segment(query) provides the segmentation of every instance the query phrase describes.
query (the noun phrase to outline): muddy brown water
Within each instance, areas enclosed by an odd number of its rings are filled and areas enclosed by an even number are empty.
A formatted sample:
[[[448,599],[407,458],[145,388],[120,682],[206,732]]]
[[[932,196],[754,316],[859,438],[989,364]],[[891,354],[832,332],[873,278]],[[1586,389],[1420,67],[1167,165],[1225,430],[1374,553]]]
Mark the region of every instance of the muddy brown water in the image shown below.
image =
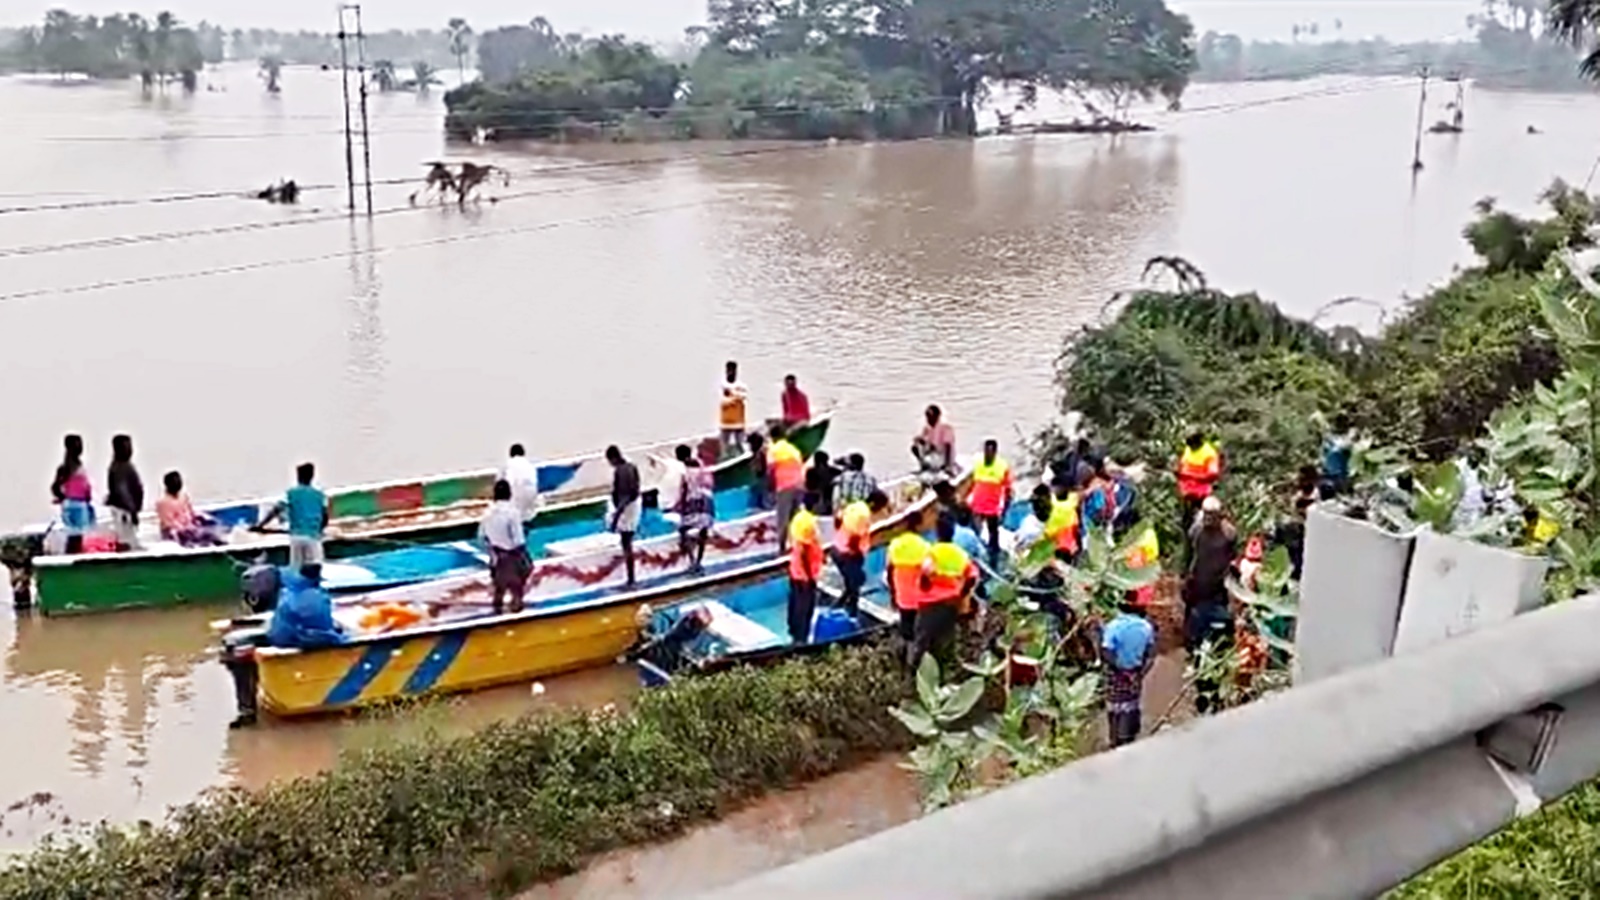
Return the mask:
[[[1098,317],[1112,293],[1135,287],[1147,256],[1181,253],[1227,289],[1253,289],[1306,316],[1337,297],[1369,298],[1334,314],[1364,324],[1469,259],[1457,234],[1481,195],[1524,210],[1554,174],[1583,184],[1600,146],[1600,103],[1591,97],[1470,93],[1465,136],[1426,139],[1424,174],[1413,184],[1409,168],[1416,96],[1406,83],[1353,81],[1197,87],[1182,114],[1152,113],[1158,133],[1119,138],[1040,137],[886,145],[447,147],[440,137],[440,97],[374,97],[372,158],[377,179],[415,179],[428,159],[473,157],[506,166],[517,177],[474,208],[409,208],[412,184],[378,185],[371,222],[342,217],[343,190],[310,190],[296,209],[236,197],[285,176],[316,187],[343,179],[337,76],[291,69],[282,96],[267,97],[250,65],[209,72],[198,95],[142,99],[134,88],[0,79],[0,209],[125,198],[130,204],[48,212],[0,212],[0,420],[0,529],[40,520],[60,434],[84,433],[97,477],[113,433],[134,434],[147,484],[178,467],[199,499],[277,492],[301,459],[316,459],[328,484],[491,465],[512,440],[547,456],[710,428],[722,360],[740,358],[760,412],[776,407],[780,376],[795,371],[815,398],[845,402],[831,446],[864,449],[878,471],[898,470],[922,405],[943,403],[965,447],[990,434],[1010,445],[1052,414],[1051,376],[1062,335]],[[65,821],[149,819],[217,784],[257,784],[326,767],[342,748],[422,726],[409,720],[325,721],[230,734],[231,686],[207,651],[210,608],[51,621],[0,615],[0,718],[7,722],[0,848],[22,848]],[[555,682],[542,702],[524,686],[466,699],[429,714],[461,728],[543,702],[600,703],[633,690],[629,672],[612,669]],[[226,197],[156,204],[139,198],[199,192]]]

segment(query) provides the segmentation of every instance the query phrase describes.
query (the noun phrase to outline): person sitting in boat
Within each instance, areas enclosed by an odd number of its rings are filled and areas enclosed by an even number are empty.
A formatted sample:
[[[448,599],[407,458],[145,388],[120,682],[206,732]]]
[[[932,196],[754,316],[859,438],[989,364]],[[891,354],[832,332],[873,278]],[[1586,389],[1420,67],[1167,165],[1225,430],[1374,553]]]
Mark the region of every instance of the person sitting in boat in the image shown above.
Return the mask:
[[[333,618],[332,597],[321,585],[322,568],[320,564],[307,564],[297,572],[288,572],[268,629],[267,640],[270,646],[299,649],[311,649],[338,645],[346,640],[345,629]]]
[[[654,615],[645,616],[648,620],[642,644],[631,654],[633,659],[641,659],[668,673],[675,672],[684,666],[686,652],[699,637],[706,632],[712,621],[712,613],[705,606],[697,606],[681,614],[663,633],[652,635],[648,629],[654,624]]]
[[[911,448],[925,482],[956,472],[955,451],[955,434],[951,425],[943,420],[941,407],[931,404],[925,411],[925,426],[913,440]]]
[[[219,533],[219,526],[216,521],[195,511],[189,498],[185,491],[181,474],[177,471],[170,471],[163,476],[164,494],[155,504],[162,539],[176,542],[185,547],[221,546],[228,541]]]

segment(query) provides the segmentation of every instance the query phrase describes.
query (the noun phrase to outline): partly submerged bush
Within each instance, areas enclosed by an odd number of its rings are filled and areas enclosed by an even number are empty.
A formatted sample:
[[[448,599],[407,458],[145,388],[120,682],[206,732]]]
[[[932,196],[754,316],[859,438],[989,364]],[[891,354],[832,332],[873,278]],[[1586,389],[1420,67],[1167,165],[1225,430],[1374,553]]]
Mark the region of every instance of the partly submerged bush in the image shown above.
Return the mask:
[[[764,670],[740,670],[645,693],[629,712],[530,716],[459,737],[438,737],[354,754],[328,773],[274,785],[258,793],[229,789],[177,810],[166,824],[129,829],[103,828],[82,843],[49,843],[0,871],[0,898],[128,898],[381,895],[455,895],[475,890],[506,891],[571,870],[588,855],[669,834],[727,804],[775,787],[832,772],[860,755],[904,747],[905,733],[886,711],[905,691],[905,679],[890,652],[868,648]]]

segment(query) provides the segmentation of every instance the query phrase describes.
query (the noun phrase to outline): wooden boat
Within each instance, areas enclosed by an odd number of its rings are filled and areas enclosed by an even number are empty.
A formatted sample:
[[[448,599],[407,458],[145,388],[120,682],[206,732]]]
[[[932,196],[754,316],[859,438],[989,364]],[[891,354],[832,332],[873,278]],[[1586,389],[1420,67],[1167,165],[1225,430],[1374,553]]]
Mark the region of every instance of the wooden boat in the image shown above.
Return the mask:
[[[817,654],[834,647],[864,643],[895,631],[899,615],[891,604],[885,580],[884,553],[881,547],[868,557],[868,577],[855,618],[845,615],[843,610],[818,607],[810,642],[796,646],[787,632],[788,581],[781,577],[738,588],[715,597],[697,598],[654,612],[647,633],[659,637],[629,654],[645,687],[663,686],[680,677],[708,674],[740,666],[774,664],[786,659]],[[709,618],[703,630],[682,644],[668,638],[662,641],[684,617],[697,614]],[[822,586],[823,603],[838,603],[837,588]]]
[[[551,557],[534,562],[525,611],[495,615],[489,610],[490,588],[487,572],[365,595],[358,602],[338,604],[335,615],[357,635],[339,646],[309,650],[262,647],[255,650],[262,708],[281,717],[327,712],[420,696],[482,689],[605,664],[617,659],[636,640],[641,607],[781,574],[788,561],[777,553],[778,537],[772,512],[716,524],[712,532],[700,574],[689,574],[676,536],[640,542],[636,547],[637,585],[626,588],[623,560],[612,536],[601,534],[550,547]],[[892,484],[892,510],[874,525],[874,542],[884,542],[906,528],[927,529],[936,513],[936,497],[911,478]],[[429,621],[396,631],[359,634],[363,611],[378,605],[425,610]],[[227,649],[260,642],[260,629],[240,631],[229,621],[215,624]]]
[[[238,596],[241,566],[262,558],[281,565],[287,560],[287,536],[250,531],[278,501],[276,497],[208,506],[200,510],[229,529],[227,545],[192,549],[161,540],[153,515],[141,523],[144,550],[132,552],[102,552],[34,557],[33,566],[38,607],[50,615],[223,600]],[[434,544],[473,538],[497,474],[495,470],[475,471],[332,490],[329,495],[332,518],[324,548],[330,560],[394,549],[397,542]],[[530,523],[537,527],[602,518],[612,475],[602,453],[539,463],[537,478],[546,503]],[[624,451],[640,467],[642,479],[650,491],[665,471],[659,462],[682,443],[716,452],[716,435],[654,443]],[[716,465],[716,487],[720,490],[749,485],[753,469],[748,452]],[[829,410],[796,430],[791,439],[808,457],[825,439],[833,413]]]
[[[479,539],[443,543],[408,545],[328,562],[322,568],[322,586],[333,594],[363,593],[486,571],[490,562],[487,549]],[[604,520],[602,516],[551,524],[536,520],[526,531],[528,552],[535,559],[547,556],[549,547],[604,531]],[[745,487],[725,489],[716,493],[714,507],[718,519],[734,519],[751,515],[754,511],[751,492]],[[676,519],[658,508],[648,507],[643,510],[636,537],[643,540],[677,533]]]

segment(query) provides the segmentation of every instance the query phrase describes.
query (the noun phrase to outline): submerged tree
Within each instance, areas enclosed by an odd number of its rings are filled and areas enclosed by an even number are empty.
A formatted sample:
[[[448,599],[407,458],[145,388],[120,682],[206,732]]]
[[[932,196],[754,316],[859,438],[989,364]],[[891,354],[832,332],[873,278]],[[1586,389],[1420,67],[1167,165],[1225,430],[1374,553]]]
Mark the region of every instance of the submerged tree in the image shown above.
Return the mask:
[[[408,89],[413,89],[420,93],[427,93],[431,87],[442,83],[437,76],[437,71],[432,65],[425,61],[418,61],[413,63],[413,77],[406,82],[404,86]]]
[[[472,49],[471,40],[473,36],[472,28],[465,19],[457,17],[450,19],[447,25],[450,51],[457,61],[459,81],[465,84],[465,62]]]

